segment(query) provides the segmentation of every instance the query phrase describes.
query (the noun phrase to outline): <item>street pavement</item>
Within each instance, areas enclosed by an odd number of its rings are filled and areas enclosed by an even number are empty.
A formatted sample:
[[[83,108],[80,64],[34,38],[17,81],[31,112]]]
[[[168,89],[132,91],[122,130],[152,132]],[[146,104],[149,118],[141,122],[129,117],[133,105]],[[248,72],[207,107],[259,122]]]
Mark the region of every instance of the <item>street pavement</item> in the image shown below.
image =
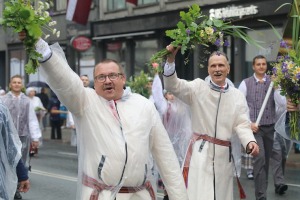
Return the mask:
[[[33,158],[33,171],[29,174],[34,186],[31,191],[23,195],[23,199],[34,200],[38,200],[42,195],[44,200],[50,200],[54,198],[56,199],[63,200],[75,199],[74,197],[76,188],[77,172],[77,163],[76,148],[70,146],[71,130],[69,129],[62,129],[62,140],[50,140],[50,132],[51,128],[47,127],[43,134],[44,147],[40,147],[41,157]],[[274,190],[272,173],[270,168],[269,178],[268,197],[269,200],[295,200],[300,198],[300,154],[296,154],[292,149],[287,161],[285,178],[288,186],[288,190],[285,195],[280,196],[275,194]],[[241,183],[247,195],[247,200],[255,200],[254,193],[254,184],[253,180],[248,180],[246,177],[246,172],[242,170],[242,174],[240,178]],[[234,199],[239,199],[238,190],[236,186],[236,180],[234,180]],[[41,181],[42,177],[47,178],[47,182],[40,184],[36,184]],[[158,194],[158,200],[162,200],[163,195],[161,190]],[[43,188],[43,184],[47,185],[47,187]],[[68,196],[63,194],[68,194],[68,190],[70,195]]]

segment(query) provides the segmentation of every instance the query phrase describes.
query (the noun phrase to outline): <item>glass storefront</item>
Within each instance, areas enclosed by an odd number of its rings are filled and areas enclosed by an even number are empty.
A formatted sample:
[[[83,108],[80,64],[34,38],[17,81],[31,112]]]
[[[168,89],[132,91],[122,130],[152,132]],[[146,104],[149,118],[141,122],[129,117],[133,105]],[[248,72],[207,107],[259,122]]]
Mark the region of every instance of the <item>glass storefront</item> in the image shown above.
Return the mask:
[[[263,28],[265,29],[254,30],[256,31],[252,30],[247,31],[247,34],[254,39],[258,41],[263,41],[260,45],[264,48],[259,48],[253,45],[246,45],[245,48],[245,64],[244,69],[246,73],[243,74],[243,76],[248,77],[252,75],[253,74],[252,63],[253,58],[258,55],[262,55],[266,57],[268,64],[268,70],[270,71],[272,67],[270,64],[271,63],[276,61],[277,56],[279,49],[279,40],[276,36],[272,28]],[[282,30],[280,28],[276,28],[276,29],[280,34]]]
[[[23,50],[12,50],[9,52],[10,64],[10,73],[9,77],[11,77],[15,75],[22,75],[20,76],[24,77],[25,73],[24,69],[26,57],[25,51]]]

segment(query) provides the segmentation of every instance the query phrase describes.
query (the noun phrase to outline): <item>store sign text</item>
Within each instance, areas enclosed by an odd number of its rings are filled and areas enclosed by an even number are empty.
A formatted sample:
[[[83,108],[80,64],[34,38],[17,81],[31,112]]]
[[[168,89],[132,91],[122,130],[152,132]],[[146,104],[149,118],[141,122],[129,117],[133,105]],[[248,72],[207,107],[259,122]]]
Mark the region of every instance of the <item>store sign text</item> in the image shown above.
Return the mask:
[[[85,36],[79,36],[72,38],[71,43],[71,44],[76,50],[81,51],[85,51],[89,49],[92,45],[92,43],[91,39]]]
[[[258,13],[258,7],[253,5],[251,5],[247,7],[237,6],[230,6],[222,8],[216,9],[210,9],[209,14],[210,12],[210,18],[215,18],[219,19],[224,18],[232,18],[237,17],[241,18],[244,16],[254,15]]]

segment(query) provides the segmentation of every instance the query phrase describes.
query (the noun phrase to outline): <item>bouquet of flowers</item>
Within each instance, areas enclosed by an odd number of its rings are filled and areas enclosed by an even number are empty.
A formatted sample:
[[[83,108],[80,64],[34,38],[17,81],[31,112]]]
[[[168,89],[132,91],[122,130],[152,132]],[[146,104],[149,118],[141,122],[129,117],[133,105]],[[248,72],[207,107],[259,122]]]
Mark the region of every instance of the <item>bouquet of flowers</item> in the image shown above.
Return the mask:
[[[199,5],[195,4],[190,7],[188,12],[181,11],[180,14],[181,20],[177,24],[177,28],[172,30],[167,30],[165,34],[173,40],[172,45],[175,47],[181,46],[181,54],[183,54],[188,50],[192,50],[197,45],[205,45],[203,46],[216,45],[217,47],[224,46],[228,46],[229,44],[227,40],[224,40],[224,35],[230,35],[236,37],[241,38],[248,43],[252,43],[258,46],[260,45],[241,30],[249,28],[242,26],[235,26],[230,23],[232,22],[226,22],[225,20],[210,18],[206,15],[202,15]],[[154,54],[150,59],[150,63],[162,63],[169,52],[165,49]]]
[[[25,49],[28,55],[28,62],[25,66],[25,70],[27,74],[35,73],[39,65],[38,58],[42,56],[35,50],[35,44],[41,36],[45,36],[45,39],[51,35],[43,33],[43,29],[51,32],[58,37],[60,36],[60,31],[58,31],[52,26],[56,25],[56,21],[52,21],[48,10],[53,2],[46,2],[38,1],[38,5],[33,6],[34,0],[10,0],[5,2],[5,8],[3,12],[3,17],[4,18],[0,19],[0,23],[6,30],[8,27],[13,28],[13,31],[17,33],[24,32],[26,33],[26,37],[24,41]]]
[[[272,69],[274,77],[273,81],[275,86],[279,86],[281,89],[281,95],[287,96],[291,101],[297,105],[300,103],[299,98],[300,100],[300,45],[299,36],[300,20],[299,22],[300,17],[300,13],[299,13],[297,0],[294,0],[294,3],[292,5],[292,9],[290,15],[292,22],[293,26],[292,31],[292,46],[288,46],[286,42],[282,38],[278,32],[276,32],[275,28],[270,24],[275,32],[279,39],[281,39],[280,43],[280,47],[285,48],[285,53],[279,56],[278,57],[276,63],[273,63],[273,69]],[[298,124],[299,116],[299,112],[290,112],[289,114],[290,119],[289,121],[291,138],[298,140],[300,131]],[[281,7],[285,5],[291,5],[287,3],[281,6]]]

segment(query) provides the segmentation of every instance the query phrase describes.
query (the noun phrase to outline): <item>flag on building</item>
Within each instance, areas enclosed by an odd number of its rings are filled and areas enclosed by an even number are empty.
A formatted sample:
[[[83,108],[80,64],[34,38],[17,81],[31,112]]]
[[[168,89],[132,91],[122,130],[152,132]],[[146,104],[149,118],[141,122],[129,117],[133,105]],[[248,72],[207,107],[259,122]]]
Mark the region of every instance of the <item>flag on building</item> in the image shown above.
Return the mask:
[[[88,20],[91,4],[92,0],[68,0],[68,4],[67,8],[66,19],[70,21],[73,21],[79,24],[86,25]]]
[[[137,6],[138,0],[126,0],[127,3],[130,3],[136,6]]]

